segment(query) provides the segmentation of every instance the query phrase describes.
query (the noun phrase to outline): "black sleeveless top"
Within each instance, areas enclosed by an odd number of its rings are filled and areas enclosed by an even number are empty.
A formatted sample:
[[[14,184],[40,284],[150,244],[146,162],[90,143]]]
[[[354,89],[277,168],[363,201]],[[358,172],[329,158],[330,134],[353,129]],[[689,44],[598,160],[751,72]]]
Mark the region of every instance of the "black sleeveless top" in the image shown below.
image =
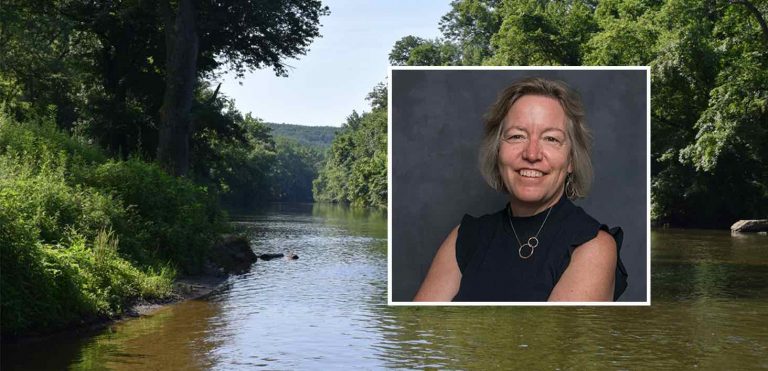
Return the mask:
[[[459,292],[452,301],[490,302],[495,301],[547,301],[550,294],[569,264],[571,255],[575,248],[596,237],[600,229],[606,231],[614,237],[619,250],[624,236],[621,228],[608,229],[571,202],[563,195],[551,212],[538,237],[539,244],[529,259],[522,259],[519,255],[519,244],[510,225],[507,208],[496,213],[475,218],[465,214],[459,228],[456,244],[456,258],[462,275]],[[521,242],[525,244],[529,237],[535,236],[545,219],[548,210],[529,217],[512,217],[512,222]],[[617,262],[614,296],[615,301],[627,287],[627,272],[619,258]],[[530,251],[523,249],[524,257]]]

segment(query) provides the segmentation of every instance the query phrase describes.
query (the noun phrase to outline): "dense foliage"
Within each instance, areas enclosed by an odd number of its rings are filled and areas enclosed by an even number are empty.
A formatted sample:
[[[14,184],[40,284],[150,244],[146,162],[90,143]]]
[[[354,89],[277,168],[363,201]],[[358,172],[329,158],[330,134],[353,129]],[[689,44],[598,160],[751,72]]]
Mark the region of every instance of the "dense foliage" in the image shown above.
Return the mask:
[[[197,94],[190,97],[193,102],[169,102],[167,91],[175,88],[171,82],[178,74],[170,61],[175,40],[183,36],[174,23],[180,6],[188,1],[140,1],[120,2],[9,0],[0,7],[0,101],[20,119],[31,111],[45,111],[50,104],[56,106],[56,120],[59,127],[74,130],[87,135],[108,151],[124,156],[141,153],[143,158],[154,159],[158,152],[159,130],[168,118],[162,117],[175,105],[192,105],[187,122],[192,133],[198,128],[199,106],[216,103]],[[214,77],[225,67],[239,75],[257,68],[272,68],[277,74],[286,75],[285,59],[304,55],[313,39],[319,36],[319,18],[329,12],[318,0],[284,0],[268,1],[239,1],[195,2],[194,19],[198,50],[193,57],[197,61],[188,79],[191,86],[200,86],[205,79]]]
[[[176,271],[191,273],[200,271],[214,237],[222,230],[222,215],[211,196],[188,180],[169,176],[156,165],[133,159],[122,161],[108,159],[100,150],[58,130],[49,118],[21,124],[3,114],[0,119],[0,245],[2,258],[0,276],[2,291],[2,330],[4,334],[60,327],[88,317],[107,316],[121,312],[134,298],[159,298],[168,295]]]
[[[226,139],[218,136],[203,138],[209,131],[199,132],[195,179],[208,187],[198,186],[189,179],[172,177],[155,164],[133,157],[123,160],[113,159],[99,148],[59,130],[52,117],[20,123],[4,114],[0,118],[0,244],[2,260],[0,283],[2,290],[2,332],[8,334],[40,330],[48,331],[89,318],[118,314],[136,298],[154,299],[167,296],[176,273],[194,274],[202,271],[214,239],[223,229],[223,216],[217,202],[217,194],[225,204],[242,207],[261,201],[312,201],[312,181],[322,160],[322,152],[284,138],[272,139],[266,126],[249,115],[243,116],[230,107],[222,113],[209,112],[208,119],[232,119],[234,134]]]
[[[408,35],[395,43],[389,60],[396,65],[650,65],[652,73],[652,136],[651,140],[652,218],[655,222],[682,226],[727,227],[738,219],[763,218],[768,214],[768,30],[765,20],[768,15],[768,1],[711,1],[677,0],[657,1],[611,0],[598,2],[585,0],[553,1],[523,0],[453,0],[450,11],[442,18],[440,27],[444,37],[434,41]]]
[[[313,193],[317,201],[349,203],[353,205],[387,208],[387,90],[383,84],[378,84],[368,97],[373,110],[360,115],[354,112],[348,117],[343,129],[335,138],[327,156],[327,160],[314,183]]]
[[[323,163],[324,157],[324,152],[316,147],[303,145],[291,139],[283,137],[276,137],[276,159],[275,170],[272,176],[272,199],[277,201],[290,202],[313,202],[312,184],[318,175],[318,172]]]
[[[291,201],[312,202],[312,184],[324,151],[316,147],[302,144],[272,132],[271,126],[250,114],[242,115],[231,101],[217,97],[214,102],[200,108],[198,123],[200,127],[192,140],[194,156],[190,175],[199,183],[207,185],[218,193],[223,204],[229,208],[246,209],[272,201]],[[313,127],[290,125],[290,136],[298,138],[323,138],[330,130],[318,130]],[[204,91],[200,95],[210,95],[211,91]]]
[[[194,274],[202,271],[216,237],[225,224],[220,205],[246,207],[273,200],[311,201],[311,185],[322,157],[321,151],[274,137],[259,118],[241,114],[229,100],[206,82],[226,67],[238,76],[257,68],[272,68],[278,76],[287,74],[285,59],[303,55],[319,32],[319,18],[329,12],[318,0],[238,1],[203,2],[188,0],[135,1],[121,2],[10,0],[0,5],[0,219],[2,334],[60,327],[83,318],[117,314],[136,297],[155,298],[168,295],[175,273]],[[183,170],[171,163],[180,150],[186,151]]]

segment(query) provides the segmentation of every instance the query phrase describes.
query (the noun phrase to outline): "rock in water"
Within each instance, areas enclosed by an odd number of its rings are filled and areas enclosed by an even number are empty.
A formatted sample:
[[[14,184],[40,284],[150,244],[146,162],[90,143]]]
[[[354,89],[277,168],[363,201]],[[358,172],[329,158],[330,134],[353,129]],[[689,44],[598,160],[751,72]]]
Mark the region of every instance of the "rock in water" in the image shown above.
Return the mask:
[[[280,253],[278,254],[263,254],[259,255],[259,258],[266,261],[271,260],[276,258],[280,258],[284,257],[284,254]]]
[[[242,236],[226,235],[221,237],[214,247],[213,256],[212,260],[227,273],[240,274],[248,272],[251,266],[258,258],[252,250],[248,239]]]
[[[731,227],[731,231],[736,232],[763,232],[768,231],[768,219],[761,219],[759,220],[741,220],[735,223]]]

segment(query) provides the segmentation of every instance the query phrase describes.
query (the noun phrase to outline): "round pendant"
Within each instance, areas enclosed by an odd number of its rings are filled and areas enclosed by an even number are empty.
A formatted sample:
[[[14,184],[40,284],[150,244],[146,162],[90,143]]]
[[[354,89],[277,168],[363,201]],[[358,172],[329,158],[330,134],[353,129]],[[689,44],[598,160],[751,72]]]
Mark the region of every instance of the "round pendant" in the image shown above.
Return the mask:
[[[527,243],[520,246],[519,250],[519,254],[520,258],[525,259],[526,259],[530,258],[533,254],[536,246],[537,246],[538,242],[539,241],[536,241],[536,245],[531,245],[531,244]],[[523,251],[526,246],[530,249],[527,254],[526,253],[525,255]]]

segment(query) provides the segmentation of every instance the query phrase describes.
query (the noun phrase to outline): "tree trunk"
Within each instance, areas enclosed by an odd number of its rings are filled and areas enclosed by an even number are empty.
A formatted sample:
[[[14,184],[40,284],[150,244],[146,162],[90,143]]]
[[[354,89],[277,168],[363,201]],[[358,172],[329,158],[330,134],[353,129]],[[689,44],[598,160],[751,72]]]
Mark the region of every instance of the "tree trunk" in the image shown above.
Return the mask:
[[[185,176],[189,169],[189,143],[192,130],[191,123],[191,110],[197,71],[198,37],[196,30],[195,8],[192,0],[178,0],[178,8],[175,18],[170,6],[169,0],[165,0],[162,5],[165,18],[166,48],[166,86],[161,113],[161,124],[159,130],[159,138],[157,158],[166,171],[175,176]]]

